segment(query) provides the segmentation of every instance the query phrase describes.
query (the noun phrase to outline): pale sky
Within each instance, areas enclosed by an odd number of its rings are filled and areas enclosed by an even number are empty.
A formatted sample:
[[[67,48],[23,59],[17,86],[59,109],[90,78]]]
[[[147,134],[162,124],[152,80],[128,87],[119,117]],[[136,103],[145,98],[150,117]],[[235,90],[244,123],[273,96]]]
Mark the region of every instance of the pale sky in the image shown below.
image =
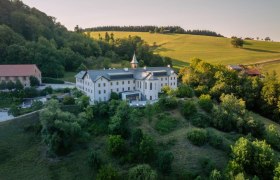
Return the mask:
[[[240,37],[257,37],[264,38],[268,36],[275,41],[280,41],[280,0],[22,0],[25,4],[38,9],[55,18],[69,29],[73,30],[74,26],[78,25],[83,28],[108,25],[156,25],[160,26],[177,25],[187,29],[205,29],[215,31],[229,37],[233,35]]]

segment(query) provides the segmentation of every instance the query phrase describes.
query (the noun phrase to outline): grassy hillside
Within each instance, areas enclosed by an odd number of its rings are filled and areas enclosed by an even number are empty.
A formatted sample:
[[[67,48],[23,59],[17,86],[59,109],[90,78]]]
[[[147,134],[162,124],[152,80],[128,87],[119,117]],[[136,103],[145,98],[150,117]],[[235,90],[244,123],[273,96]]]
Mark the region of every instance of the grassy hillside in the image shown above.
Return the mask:
[[[280,43],[278,42],[250,41],[246,41],[243,49],[231,47],[233,46],[230,43],[231,39],[218,37],[203,36],[182,34],[154,34],[142,32],[113,32],[115,36],[120,38],[137,35],[143,38],[147,42],[151,45],[153,45],[155,41],[157,46],[156,52],[161,55],[170,57],[177,60],[174,64],[180,66],[189,61],[192,57],[200,58],[210,63],[233,64],[245,64],[256,63],[260,61],[263,61],[279,59],[280,61]],[[270,68],[269,64],[262,66],[264,70],[279,70],[280,66],[276,62],[277,66],[276,68],[273,64]],[[98,34],[104,37],[105,32],[91,32],[91,36],[94,38],[98,38]]]
[[[0,179],[85,179],[91,179],[95,176],[96,172],[88,165],[87,161],[89,153],[89,149],[94,149],[101,154],[106,163],[111,163],[120,170],[120,174],[125,169],[130,167],[126,165],[120,164],[117,159],[113,158],[108,154],[106,141],[109,135],[100,135],[92,138],[86,147],[79,147],[69,155],[55,159],[46,157],[46,146],[41,142],[41,138],[38,129],[39,122],[38,117],[38,113],[29,117],[22,119],[0,123]],[[155,129],[155,125],[158,120],[155,116],[152,120],[144,119],[137,126],[142,129],[145,133],[150,135],[154,138],[156,143],[160,147],[172,152],[174,155],[174,160],[172,164],[173,174],[194,174],[204,172],[200,164],[202,159],[210,159],[220,169],[224,168],[228,160],[228,156],[226,152],[216,149],[209,145],[205,145],[200,147],[194,145],[187,140],[186,135],[189,130],[193,127],[190,122],[185,120],[178,110],[173,110],[166,112],[171,116],[177,119],[177,125],[175,129],[169,133],[160,133]],[[231,144],[241,135],[233,133],[225,133],[209,127],[208,130],[223,137],[227,144]],[[264,121],[267,126],[271,121],[256,114],[253,114],[254,117]],[[279,129],[279,125],[275,124]]]

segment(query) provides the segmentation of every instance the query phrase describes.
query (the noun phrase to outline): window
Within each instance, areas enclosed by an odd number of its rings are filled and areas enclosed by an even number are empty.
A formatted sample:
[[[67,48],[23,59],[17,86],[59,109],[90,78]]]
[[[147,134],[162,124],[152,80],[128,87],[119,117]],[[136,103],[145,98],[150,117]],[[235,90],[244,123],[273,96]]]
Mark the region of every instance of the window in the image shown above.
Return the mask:
[[[100,89],[99,91],[98,91],[100,95],[101,93]]]
[[[141,89],[142,82],[140,82],[140,87]]]
[[[150,83],[150,90],[152,90],[152,83]]]
[[[100,83],[98,83],[98,87],[100,87]]]
[[[130,81],[128,81],[128,84],[130,84]]]
[[[116,85],[119,85],[119,82],[116,82]]]
[[[122,88],[122,91],[124,91],[124,88]]]
[[[152,96],[150,96],[150,100],[152,100]]]
[[[163,78],[161,78],[161,81],[163,81]]]
[[[161,88],[163,86],[162,82],[161,84]]]
[[[117,92],[119,92],[119,88],[117,88]]]
[[[132,88],[135,90],[135,87]]]
[[[111,81],[110,83],[111,87],[113,84]]]
[[[124,85],[124,81],[122,81],[123,86]]]
[[[145,82],[145,89],[147,89],[147,82]]]
[[[106,92],[106,90],[104,90],[104,95]]]
[[[130,87],[128,87],[128,91],[130,91]]]
[[[104,101],[106,101],[106,97],[104,97]]]
[[[103,87],[106,87],[106,83],[102,84],[105,86]]]

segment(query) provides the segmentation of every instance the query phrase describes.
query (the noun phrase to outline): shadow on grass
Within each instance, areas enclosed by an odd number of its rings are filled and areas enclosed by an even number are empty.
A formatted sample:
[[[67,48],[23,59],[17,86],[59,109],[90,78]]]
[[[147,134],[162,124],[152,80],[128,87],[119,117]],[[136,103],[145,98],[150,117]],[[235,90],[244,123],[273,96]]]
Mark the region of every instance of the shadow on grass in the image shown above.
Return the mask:
[[[270,53],[280,53],[280,52],[276,51],[266,50],[261,49],[247,48],[242,48],[245,50],[257,52],[261,52]]]

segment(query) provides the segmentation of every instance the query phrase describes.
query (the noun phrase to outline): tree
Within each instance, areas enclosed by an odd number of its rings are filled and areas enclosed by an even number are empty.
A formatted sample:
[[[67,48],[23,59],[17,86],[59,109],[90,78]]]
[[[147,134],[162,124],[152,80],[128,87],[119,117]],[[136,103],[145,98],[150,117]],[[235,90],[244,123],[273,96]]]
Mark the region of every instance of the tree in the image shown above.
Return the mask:
[[[170,152],[166,152],[164,151],[159,153],[157,162],[159,170],[163,173],[165,174],[169,174],[170,173],[172,169],[171,168],[172,161],[174,160],[174,157],[172,153]]]
[[[6,84],[7,86],[6,81],[1,81],[0,86],[0,90],[4,90],[8,87],[6,87]]]
[[[139,165],[138,165],[129,169],[128,178],[130,180],[155,180],[157,179],[157,175],[156,171],[153,170],[150,166],[151,165],[145,164],[141,164]]]
[[[194,96],[194,94],[193,89],[189,86],[185,84],[181,84],[178,88],[177,93],[177,97],[183,98],[185,97],[190,98]]]
[[[187,100],[188,101],[184,101],[181,106],[181,113],[187,118],[192,115],[196,113],[197,111],[197,109],[195,103],[193,101]]]
[[[9,116],[10,114],[14,116],[15,117],[20,115],[20,111],[19,107],[14,104],[13,104],[9,110],[8,112]]]
[[[108,42],[110,41],[110,37],[108,32],[106,32],[105,35],[105,41]]]
[[[108,141],[108,150],[111,154],[116,156],[120,155],[124,153],[125,146],[125,142],[124,141],[120,135],[110,135]]]
[[[145,135],[144,136],[141,142],[139,147],[140,153],[140,157],[143,162],[151,162],[154,158],[155,154],[155,150],[154,141],[152,137]]]
[[[100,168],[96,177],[97,180],[119,180],[120,178],[118,172],[115,168],[112,167],[112,165],[106,165],[102,167],[101,166],[101,170]]]
[[[17,79],[15,85],[15,89],[18,90],[22,90],[24,88],[21,82]]]
[[[34,76],[30,76],[29,81],[30,79],[30,85],[31,87],[35,86],[39,86],[40,84],[39,80],[35,77]]]
[[[91,150],[89,155],[88,162],[90,166],[96,169],[99,169],[102,163],[102,161],[100,157],[100,154],[93,150]]]
[[[15,85],[11,80],[7,82],[6,87],[8,90],[11,90],[15,88]]]
[[[279,180],[280,178],[280,164],[279,162],[274,171],[274,176],[273,180]]]
[[[115,92],[111,92],[110,99],[111,100],[119,100],[120,99],[118,94]]]
[[[54,100],[51,100],[46,103],[44,110],[40,112],[40,120],[42,127],[41,131],[43,142],[45,142],[48,148],[48,152],[52,154],[61,155],[65,154],[71,151],[71,149],[75,144],[79,142],[84,142],[88,138],[88,134],[82,127],[83,120],[80,120],[72,114],[68,112],[64,112],[60,110],[58,101]]]
[[[211,171],[209,179],[212,180],[222,180],[223,178],[221,172],[216,169],[215,169]]]
[[[252,175],[256,175],[261,178],[266,179],[271,179],[273,175],[273,171],[276,164],[274,152],[273,151],[268,144],[267,145],[265,141],[260,141],[258,140],[251,142],[247,139],[242,137],[236,142],[234,146],[232,146],[232,160],[229,161],[228,167],[228,171],[229,171],[234,175],[236,175],[240,173],[246,173]]]
[[[211,98],[211,96],[209,95],[202,94],[199,98],[199,99],[198,103],[201,108],[207,112],[211,112],[212,108],[213,108],[213,104]]]
[[[78,98],[77,103],[77,105],[79,105],[81,109],[82,109],[86,108],[89,104],[89,102],[90,98],[88,96],[84,95],[82,95],[82,96]]]
[[[265,40],[266,41],[271,41],[270,37],[266,37]]]
[[[244,42],[241,38],[234,38],[231,40],[231,44],[235,47],[238,48],[236,47],[241,47],[242,49]]]
[[[74,105],[75,103],[75,99],[73,97],[69,96],[65,96],[63,99],[63,104],[66,105]]]

